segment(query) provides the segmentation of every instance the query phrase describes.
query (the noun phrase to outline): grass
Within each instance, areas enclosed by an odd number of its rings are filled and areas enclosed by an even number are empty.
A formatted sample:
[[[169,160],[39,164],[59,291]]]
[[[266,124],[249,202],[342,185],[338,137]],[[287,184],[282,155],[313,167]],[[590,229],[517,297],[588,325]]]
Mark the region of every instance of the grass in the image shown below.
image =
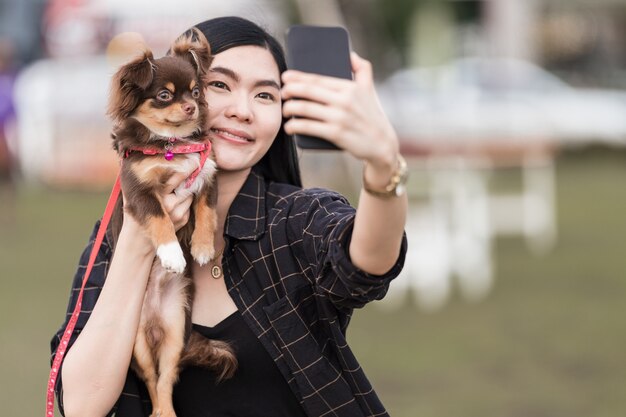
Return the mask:
[[[441,312],[425,314],[409,302],[397,311],[384,311],[372,305],[356,313],[347,337],[385,405],[394,417],[462,416],[535,417],[621,416],[626,408],[626,319],[626,261],[624,256],[626,221],[626,153],[596,150],[561,155],[557,165],[558,243],[551,253],[540,257],[531,255],[520,238],[498,239],[495,255],[496,279],[492,293],[481,303],[468,303],[456,296]],[[43,415],[45,388],[49,367],[49,339],[63,319],[71,279],[79,255],[97,217],[104,208],[107,192],[91,194],[39,188],[19,188],[14,196],[14,206],[10,209],[7,194],[3,192],[0,219],[0,264],[2,268],[0,299],[0,401],[5,416]]]
[[[478,304],[469,304],[457,298],[439,314],[425,314],[408,305],[398,312],[381,314],[374,306],[357,314],[349,338],[377,390],[394,417],[431,416],[540,416],[618,416],[626,409],[626,362],[623,357],[626,346],[626,322],[623,317],[626,310],[626,262],[624,258],[626,193],[626,154],[593,151],[585,154],[563,155],[558,162],[557,180],[559,237],[556,248],[547,256],[537,257],[530,254],[521,240],[512,238],[498,240],[496,250],[496,281],[490,297]]]

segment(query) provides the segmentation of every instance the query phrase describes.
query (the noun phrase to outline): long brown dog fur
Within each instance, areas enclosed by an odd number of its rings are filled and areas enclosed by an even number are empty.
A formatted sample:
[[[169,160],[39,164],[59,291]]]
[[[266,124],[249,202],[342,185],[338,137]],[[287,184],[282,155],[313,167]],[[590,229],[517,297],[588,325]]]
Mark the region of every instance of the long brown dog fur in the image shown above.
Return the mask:
[[[204,79],[211,61],[209,44],[201,32],[193,28],[178,38],[164,57],[155,59],[151,51],[147,49],[142,56],[121,67],[113,77],[108,112],[114,122],[113,137],[114,148],[123,159],[120,177],[124,191],[124,212],[133,217],[144,227],[157,252],[148,283],[133,353],[132,367],[145,382],[152,402],[153,416],[173,417],[172,390],[177,379],[183,358],[184,364],[205,366],[215,371],[219,379],[231,377],[238,365],[233,352],[227,343],[209,340],[191,332],[191,305],[193,298],[193,281],[189,275],[189,264],[193,260],[203,265],[215,257],[213,237],[217,226],[215,207],[217,193],[214,177],[216,167],[213,157],[209,158],[189,189],[181,185],[175,192],[195,194],[190,219],[186,226],[176,232],[160,197],[168,179],[177,172],[188,172],[200,166],[200,154],[175,154],[171,160],[164,159],[163,151],[175,138],[175,144],[191,144],[205,141],[208,108],[204,93]],[[153,149],[162,153],[154,155],[147,155],[136,149]],[[118,205],[118,220],[122,208]]]

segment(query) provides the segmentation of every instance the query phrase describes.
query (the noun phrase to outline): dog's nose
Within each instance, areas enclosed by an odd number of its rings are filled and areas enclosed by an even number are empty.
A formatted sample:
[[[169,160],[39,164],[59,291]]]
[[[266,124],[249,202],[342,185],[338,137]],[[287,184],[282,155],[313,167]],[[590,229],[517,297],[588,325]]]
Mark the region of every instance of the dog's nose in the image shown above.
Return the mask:
[[[195,111],[195,107],[193,104],[189,103],[185,103],[181,105],[183,112],[189,115],[192,115]]]

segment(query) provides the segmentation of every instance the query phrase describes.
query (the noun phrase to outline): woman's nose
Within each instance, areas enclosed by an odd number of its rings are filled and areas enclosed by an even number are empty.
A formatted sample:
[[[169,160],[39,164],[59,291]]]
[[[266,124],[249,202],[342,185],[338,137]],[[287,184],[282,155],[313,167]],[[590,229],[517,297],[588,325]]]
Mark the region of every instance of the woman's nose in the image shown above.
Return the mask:
[[[226,111],[226,116],[239,119],[239,120],[248,122],[252,121],[253,117],[253,113],[250,104],[246,98],[240,97],[231,102]]]

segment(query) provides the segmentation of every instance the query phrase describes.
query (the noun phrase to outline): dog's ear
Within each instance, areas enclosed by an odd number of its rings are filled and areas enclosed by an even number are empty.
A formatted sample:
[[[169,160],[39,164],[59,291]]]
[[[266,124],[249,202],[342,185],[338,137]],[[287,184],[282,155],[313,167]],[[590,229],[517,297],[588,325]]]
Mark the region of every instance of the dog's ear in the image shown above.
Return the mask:
[[[145,50],[140,57],[124,65],[114,74],[111,84],[110,95],[107,114],[111,116],[114,120],[119,121],[129,117],[142,99],[142,93],[149,87],[152,82],[154,73],[153,54],[150,50]]]
[[[202,77],[206,74],[212,60],[209,43],[204,35],[201,31],[194,27],[188,30],[177,38],[171,46],[167,54],[180,57],[190,62],[194,67],[199,75]]]

